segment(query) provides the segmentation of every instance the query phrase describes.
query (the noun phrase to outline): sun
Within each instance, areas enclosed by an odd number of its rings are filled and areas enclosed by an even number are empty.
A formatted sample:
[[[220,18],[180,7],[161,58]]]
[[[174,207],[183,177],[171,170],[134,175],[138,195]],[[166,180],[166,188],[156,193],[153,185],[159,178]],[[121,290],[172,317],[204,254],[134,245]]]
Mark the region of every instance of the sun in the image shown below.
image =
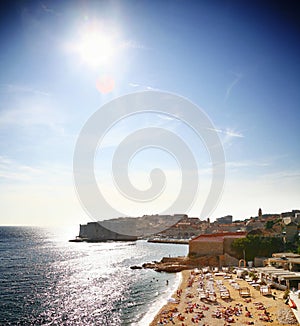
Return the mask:
[[[92,66],[96,67],[104,64],[108,64],[112,60],[115,53],[115,49],[113,41],[109,35],[105,35],[100,31],[93,31],[92,33],[83,35],[78,45],[78,51],[81,58],[84,62]]]
[[[106,29],[101,26],[97,24],[91,24],[82,27],[79,31],[78,36],[76,40],[73,44],[73,50],[79,54],[81,61],[90,66],[96,68],[102,66],[107,66],[112,64],[114,60],[117,53],[118,47],[116,39],[116,35],[115,31]]]

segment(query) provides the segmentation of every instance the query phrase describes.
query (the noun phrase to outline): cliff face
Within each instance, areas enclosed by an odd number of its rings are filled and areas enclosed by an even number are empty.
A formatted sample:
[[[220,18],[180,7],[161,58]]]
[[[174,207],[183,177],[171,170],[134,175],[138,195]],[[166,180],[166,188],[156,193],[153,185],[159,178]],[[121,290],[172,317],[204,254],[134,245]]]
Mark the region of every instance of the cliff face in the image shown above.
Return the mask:
[[[91,222],[85,225],[80,225],[80,228],[79,237],[87,241],[91,241],[98,242],[111,240],[116,241],[133,241],[137,240],[137,237],[135,236],[128,235],[115,232],[108,229],[103,226],[100,223],[96,222]]]

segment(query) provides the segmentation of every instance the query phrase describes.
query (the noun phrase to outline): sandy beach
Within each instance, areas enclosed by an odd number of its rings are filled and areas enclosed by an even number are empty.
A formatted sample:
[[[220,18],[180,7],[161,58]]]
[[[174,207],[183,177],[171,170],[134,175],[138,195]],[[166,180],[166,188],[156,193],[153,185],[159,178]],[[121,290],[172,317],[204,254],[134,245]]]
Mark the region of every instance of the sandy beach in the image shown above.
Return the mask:
[[[271,295],[266,296],[261,294],[259,290],[250,285],[244,280],[236,278],[235,274],[227,275],[219,275],[223,273],[207,274],[187,270],[182,272],[182,281],[180,286],[173,295],[171,300],[159,312],[149,326],[166,325],[177,325],[181,326],[192,325],[206,326],[211,325],[221,326],[234,324],[239,325],[255,325],[259,326],[271,324],[276,326],[283,325],[298,325],[298,324],[289,306],[285,304],[283,297],[283,291],[276,290],[272,290]],[[251,292],[247,296],[247,288]]]

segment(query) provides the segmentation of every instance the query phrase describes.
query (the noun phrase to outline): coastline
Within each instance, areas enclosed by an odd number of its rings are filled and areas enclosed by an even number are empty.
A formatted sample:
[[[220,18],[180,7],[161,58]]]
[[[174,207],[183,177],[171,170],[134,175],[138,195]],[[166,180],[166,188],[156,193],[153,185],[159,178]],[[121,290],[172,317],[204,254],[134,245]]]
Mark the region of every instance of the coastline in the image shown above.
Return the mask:
[[[177,307],[178,305],[171,302],[166,302],[165,304],[158,309],[156,315],[152,316],[154,317],[148,325],[151,326],[157,326],[160,320],[160,317],[163,311],[167,310],[171,310]],[[177,287],[173,292],[171,296],[173,298],[176,300],[177,298],[177,291],[183,290],[189,276],[190,271],[188,270],[184,270],[178,273],[180,276],[180,282],[179,282]]]
[[[153,243],[157,243],[174,244],[189,244],[189,239],[177,239],[158,238],[154,239],[151,239],[147,240],[148,242]]]
[[[148,312],[144,315],[140,321],[134,324],[134,326],[141,326],[150,325],[150,324],[160,312],[162,308],[163,307],[168,304],[168,299],[172,297],[176,291],[181,285],[182,281],[182,274],[183,273],[180,272],[176,273],[176,278],[174,282],[168,290],[161,296],[160,296],[159,300],[155,300],[150,306]]]
[[[186,326],[195,324],[221,326],[232,324],[224,319],[224,311],[232,309],[239,309],[239,313],[231,317],[236,325],[249,325],[264,326],[269,323],[275,326],[292,325],[299,325],[291,309],[285,302],[283,298],[283,291],[273,290],[271,296],[265,296],[246,282],[245,280],[237,279],[233,276],[227,279],[222,276],[212,276],[216,290],[216,301],[212,303],[205,300],[200,300],[199,295],[199,285],[200,277],[197,275],[192,276],[193,271],[189,270],[181,271],[182,278],[179,286],[172,296],[177,303],[167,302],[158,312],[149,325],[150,326],[171,325]],[[219,281],[229,290],[230,295],[230,299],[222,299],[216,285]],[[241,297],[238,290],[231,286],[233,279],[240,288],[246,287],[250,289],[250,296],[246,298]],[[216,317],[216,312],[221,312],[220,317]],[[265,319],[269,318],[272,322],[266,323]],[[196,319],[202,314],[202,316],[197,322]],[[184,319],[179,320],[178,315]],[[191,284],[191,274],[193,279]]]

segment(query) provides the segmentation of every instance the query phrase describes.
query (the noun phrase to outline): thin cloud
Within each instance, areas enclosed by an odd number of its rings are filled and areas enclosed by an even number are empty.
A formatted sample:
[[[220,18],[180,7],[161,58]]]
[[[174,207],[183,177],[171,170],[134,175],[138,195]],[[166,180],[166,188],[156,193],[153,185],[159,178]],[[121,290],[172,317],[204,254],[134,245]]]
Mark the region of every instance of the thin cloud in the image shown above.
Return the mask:
[[[65,136],[64,123],[64,119],[60,112],[55,111],[50,108],[43,106],[37,103],[23,108],[8,109],[0,112],[0,126],[4,126],[19,127],[31,130],[32,127],[36,126],[40,126],[47,127],[55,133],[60,135]]]
[[[0,156],[0,179],[3,179],[9,181],[29,181],[34,177],[40,176],[41,174],[41,170],[30,166],[21,164],[16,161],[5,156]]]
[[[178,121],[179,119],[177,117],[166,114],[158,114],[158,117],[163,120],[172,121]]]
[[[270,166],[270,163],[264,162],[260,162],[248,160],[244,161],[234,161],[226,162],[226,167],[229,168],[233,168],[231,169],[238,168],[257,167],[266,167]]]
[[[264,175],[264,178],[267,178],[271,180],[280,179],[291,179],[295,181],[295,180],[300,178],[300,170],[285,170],[283,171],[282,171],[271,173]]]
[[[55,9],[49,7],[49,6],[42,2],[40,4],[42,10],[47,13],[55,15],[58,15],[58,12],[54,10]]]
[[[69,178],[71,172],[68,168],[64,166],[54,165],[43,165],[37,166],[25,164],[7,156],[0,156],[0,179],[4,180],[7,182],[16,182],[14,181],[22,182],[35,181],[44,184],[46,179],[49,182],[53,181],[54,183],[58,179],[65,178]]]
[[[215,128],[208,128],[208,130],[214,131],[218,133],[223,133],[223,130]]]
[[[0,84],[0,91],[6,93],[28,93],[36,95],[49,96],[51,96],[51,94],[47,92],[37,89],[28,86],[13,84]]]
[[[223,134],[223,135],[235,138],[244,138],[244,135],[241,133],[234,130],[230,128],[226,128],[224,131],[224,129],[212,128],[208,128],[208,130],[214,131],[218,133]]]
[[[242,133],[234,131],[235,130],[230,129],[226,129],[224,133],[226,133],[224,134],[231,137],[244,138],[244,135]]]
[[[223,146],[224,147],[230,147],[232,144],[234,140],[244,138],[244,136],[242,133],[235,130],[231,128],[222,129],[218,128],[209,128],[207,129],[217,133],[220,134],[220,139]]]
[[[148,90],[160,90],[157,88],[155,88],[149,85],[144,85],[136,83],[129,82],[131,83],[127,84],[131,87],[136,88],[142,88]]]
[[[142,50],[148,49],[148,48],[144,46],[144,45],[132,40],[129,40],[122,42],[120,46],[122,47],[120,48],[125,48],[125,49],[129,48],[136,49],[144,49]]]
[[[236,73],[232,73],[235,77],[231,83],[229,85],[226,90],[225,98],[225,102],[227,101],[231,93],[233,88],[237,85],[243,76],[242,74]]]
[[[119,145],[126,137],[139,130],[149,128],[149,132],[151,132],[151,128],[158,128],[167,129],[174,132],[180,123],[180,121],[175,117],[170,115],[153,112],[154,113],[145,114],[144,116],[138,115],[129,120],[125,119],[121,121],[107,132],[105,136],[102,140],[99,148],[104,149],[115,147]]]

